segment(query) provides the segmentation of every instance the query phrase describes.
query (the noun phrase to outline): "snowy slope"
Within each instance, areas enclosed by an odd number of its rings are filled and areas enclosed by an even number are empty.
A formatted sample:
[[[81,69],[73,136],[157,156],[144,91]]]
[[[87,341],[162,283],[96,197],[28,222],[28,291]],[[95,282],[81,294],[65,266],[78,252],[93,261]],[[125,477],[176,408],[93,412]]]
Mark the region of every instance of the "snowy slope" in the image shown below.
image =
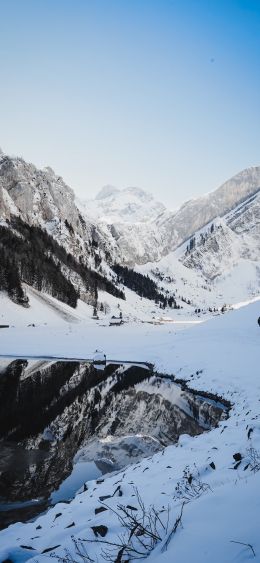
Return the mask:
[[[86,318],[90,318],[94,308],[79,300],[77,308],[74,309],[49,295],[38,291],[28,286],[24,287],[29,298],[30,306],[27,308],[22,307],[10,300],[5,292],[0,292],[0,324],[7,324],[11,327],[18,327],[31,325],[40,326],[44,325],[51,326],[55,326],[59,325],[64,326],[64,323],[78,323]]]
[[[260,190],[255,195],[248,198],[225,215],[209,223],[192,235],[195,241],[195,247],[190,250],[190,239],[187,240],[174,251],[166,256],[156,263],[149,263],[138,268],[142,272],[153,276],[165,290],[174,291],[177,298],[184,297],[185,300],[190,300],[192,306],[196,308],[221,307],[225,304],[233,305],[238,302],[256,297],[260,292]]]
[[[104,481],[93,481],[88,483],[88,490],[76,496],[70,504],[59,504],[33,522],[26,524],[15,524],[0,533],[0,552],[2,561],[8,558],[15,562],[31,559],[35,561],[52,560],[52,554],[64,556],[64,548],[68,549],[75,561],[81,561],[81,556],[75,554],[75,544],[71,537],[83,539],[89,556],[100,563],[105,560],[102,551],[106,545],[96,542],[93,526],[107,526],[105,541],[118,543],[118,535],[124,535],[124,530],[116,514],[119,505],[135,507],[135,514],[140,515],[137,493],[137,489],[148,512],[151,505],[161,511],[160,516],[164,527],[169,519],[168,532],[158,525],[160,537],[150,558],[155,561],[169,563],[173,561],[209,563],[258,561],[260,557],[259,517],[260,505],[259,487],[260,483],[259,366],[260,357],[258,317],[260,311],[257,303],[214,319],[191,329],[174,334],[174,330],[163,327],[150,327],[148,339],[147,329],[143,327],[128,334],[117,347],[117,353],[126,355],[129,359],[134,355],[146,360],[155,361],[156,368],[167,373],[173,372],[195,389],[216,393],[231,402],[230,416],[215,429],[194,438],[183,435],[176,446],[171,446],[134,466],[130,466],[120,473],[106,477]],[[109,338],[108,329],[102,328],[88,334],[92,344],[98,334],[107,354],[113,354],[113,341]],[[70,353],[83,352],[84,340],[80,341],[76,332],[70,336]],[[52,349],[58,351],[67,351],[67,341],[60,336],[53,343],[53,335],[48,334]],[[182,510],[182,524],[171,537],[165,550],[166,540]],[[101,496],[110,495],[105,501],[105,511],[96,515],[95,510],[102,506]],[[3,349],[8,349],[8,336],[4,336]],[[185,467],[192,478],[189,482],[185,477]],[[33,351],[37,337],[30,345]]]
[[[184,265],[198,269],[203,272],[206,277],[210,279],[215,277],[223,273],[223,271],[232,270],[233,266],[241,259],[255,261],[259,261],[260,257],[260,189],[256,195],[247,199],[244,203],[237,206],[233,211],[217,221],[216,229],[212,233],[208,233],[207,239],[200,241],[196,235],[197,241],[196,248],[182,260]]]
[[[117,317],[121,311],[124,323],[144,323],[161,322],[166,318],[178,319],[182,322],[190,321],[190,316],[188,311],[179,311],[167,309],[162,311],[159,306],[152,301],[140,297],[134,292],[124,287],[126,299],[122,300],[104,291],[99,291],[98,314],[98,320],[93,319],[93,305],[89,305],[80,299],[78,301],[76,309],[75,309],[44,292],[40,292],[26,284],[22,284],[29,299],[30,306],[25,308],[9,299],[8,295],[4,292],[0,292],[0,324],[7,325],[11,327],[26,327],[33,324],[38,327],[43,325],[60,327],[72,323],[79,323],[84,322],[89,323],[93,326],[98,325],[104,325],[108,326],[113,315]],[[100,303],[102,303],[104,310],[100,310]],[[112,331],[114,335],[114,329]]]

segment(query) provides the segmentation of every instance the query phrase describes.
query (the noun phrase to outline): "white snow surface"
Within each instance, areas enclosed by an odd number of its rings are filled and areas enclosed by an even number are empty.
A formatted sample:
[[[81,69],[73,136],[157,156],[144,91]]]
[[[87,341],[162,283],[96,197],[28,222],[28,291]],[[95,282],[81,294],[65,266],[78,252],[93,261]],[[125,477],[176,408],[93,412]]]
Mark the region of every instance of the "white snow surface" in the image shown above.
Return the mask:
[[[230,416],[215,429],[195,437],[181,436],[177,444],[116,474],[108,475],[102,483],[88,482],[88,491],[77,494],[70,504],[60,503],[32,522],[24,524],[16,523],[0,533],[0,560],[11,559],[14,563],[30,559],[34,561],[51,561],[53,553],[62,557],[66,547],[77,562],[82,560],[75,553],[72,537],[87,540],[95,540],[92,526],[103,525],[108,526],[107,541],[114,542],[123,531],[115,513],[118,504],[137,506],[136,486],[146,506],[153,505],[160,510],[170,507],[169,524],[170,530],[181,511],[182,499],[176,497],[176,485],[182,481],[184,468],[188,466],[193,475],[199,474],[199,480],[210,487],[205,493],[186,502],[183,509],[182,524],[169,542],[167,550],[163,549],[166,538],[159,542],[150,556],[151,561],[170,563],[174,561],[185,563],[224,563],[260,561],[259,517],[260,513],[260,471],[252,471],[249,464],[253,462],[249,450],[260,453],[260,330],[257,322],[260,312],[260,303],[256,302],[180,331],[173,324],[151,325],[130,323],[116,329],[83,322],[69,325],[69,329],[40,326],[27,331],[17,328],[0,332],[2,354],[51,353],[74,357],[78,355],[83,356],[98,347],[110,357],[154,362],[156,370],[174,374],[187,381],[189,386],[199,391],[213,392],[231,402]],[[87,551],[94,562],[103,563],[102,544],[86,542]],[[106,500],[107,511],[95,515],[95,509],[101,506],[99,496],[113,494],[119,482],[123,496],[116,495]],[[235,453],[241,453],[242,461],[235,470]],[[32,547],[28,550],[20,545]],[[62,515],[55,519],[57,512]],[[210,466],[213,461],[215,469]],[[66,527],[74,523],[72,528]]]

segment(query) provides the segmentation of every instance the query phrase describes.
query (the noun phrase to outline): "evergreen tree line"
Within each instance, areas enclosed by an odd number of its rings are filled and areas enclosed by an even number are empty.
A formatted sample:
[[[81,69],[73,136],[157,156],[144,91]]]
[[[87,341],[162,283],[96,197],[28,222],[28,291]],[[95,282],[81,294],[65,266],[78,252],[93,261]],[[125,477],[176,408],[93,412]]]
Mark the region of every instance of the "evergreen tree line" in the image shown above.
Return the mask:
[[[94,295],[97,288],[104,290],[120,298],[124,298],[124,294],[108,280],[99,274],[89,269],[83,261],[79,262],[53,239],[47,232],[37,227],[26,224],[19,218],[11,218],[10,226],[20,233],[20,237],[8,228],[3,226],[0,227],[0,288],[7,290],[11,298],[24,305],[24,296],[21,284],[22,280],[40,291],[46,291],[56,298],[76,308],[79,294],[73,285],[61,271],[61,263],[78,273],[82,279],[87,291]]]
[[[18,269],[13,259],[9,259],[9,251],[5,250],[7,249],[2,247],[0,243],[0,251],[1,255],[0,262],[0,290],[4,290],[7,291],[9,296],[12,300],[25,306],[28,304],[28,299],[25,295],[21,285],[21,282]]]
[[[21,285],[22,280],[40,291],[45,291],[54,297],[68,304],[73,307],[76,307],[78,295],[73,285],[65,277],[61,271],[59,263],[55,263],[51,255],[45,254],[44,249],[38,238],[32,234],[27,238],[17,236],[9,229],[4,227],[0,227],[0,250],[1,254],[0,269],[0,277],[2,281],[2,289],[7,289],[9,296],[15,301],[24,305],[23,296],[23,291]]]
[[[144,275],[133,270],[133,269],[117,264],[115,264],[112,268],[117,275],[117,279],[118,283],[121,283],[130,289],[134,291],[140,296],[148,299],[153,300],[157,303],[159,303],[161,307],[165,308],[167,305],[171,307],[177,308],[176,300],[173,296],[167,297],[160,293],[156,284],[148,275]]]

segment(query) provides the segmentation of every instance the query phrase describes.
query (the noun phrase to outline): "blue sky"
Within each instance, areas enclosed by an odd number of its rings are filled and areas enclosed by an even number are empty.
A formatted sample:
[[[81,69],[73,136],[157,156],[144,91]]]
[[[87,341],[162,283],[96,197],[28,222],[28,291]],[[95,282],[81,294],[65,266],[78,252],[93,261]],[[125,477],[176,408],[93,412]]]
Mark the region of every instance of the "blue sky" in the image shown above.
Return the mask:
[[[119,187],[141,186],[173,208],[188,199],[212,190],[241,169],[260,163],[260,0],[13,0],[0,0],[0,132],[0,144],[5,152],[20,155],[39,166],[51,166],[84,198],[92,197],[103,185],[109,183]]]

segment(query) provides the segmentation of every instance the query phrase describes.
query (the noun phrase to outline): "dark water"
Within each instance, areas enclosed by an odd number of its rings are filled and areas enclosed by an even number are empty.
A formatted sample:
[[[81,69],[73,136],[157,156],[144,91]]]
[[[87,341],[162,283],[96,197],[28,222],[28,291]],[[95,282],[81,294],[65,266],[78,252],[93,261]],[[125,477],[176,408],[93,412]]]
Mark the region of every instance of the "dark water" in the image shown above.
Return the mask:
[[[106,432],[110,435],[123,436],[129,432],[135,435],[143,431],[143,421],[131,415],[138,411],[139,401],[145,408],[146,432],[157,439],[160,447],[175,442],[182,433],[197,434],[203,431],[198,416],[200,405],[191,395],[185,402],[191,403],[191,415],[186,414],[158,396],[158,384],[155,388],[155,394],[136,393],[134,385],[150,377],[152,373],[141,367],[128,367],[123,373],[117,374],[117,366],[110,365],[99,371],[87,363],[44,360],[40,362],[33,360],[17,359],[9,362],[0,360],[0,529],[11,523],[30,519],[58,502],[71,500],[87,481],[99,478],[104,472],[116,470],[116,464],[107,464],[103,459],[96,459],[95,452],[73,465],[74,459],[82,445]],[[206,412],[209,424],[215,425],[222,414],[222,408],[210,405]]]
[[[63,500],[70,500],[86,481],[98,478],[102,473],[100,467],[92,459],[73,465],[73,460],[83,441],[89,436],[94,436],[99,411],[102,386],[116,371],[116,366],[108,366],[104,369],[96,369],[89,363],[46,360],[42,361],[14,359],[9,362],[0,360],[0,528],[18,520],[25,520],[32,517],[49,506]],[[122,388],[138,382],[147,377],[147,370],[129,368],[125,382],[120,382],[117,376],[114,381],[114,387]]]

